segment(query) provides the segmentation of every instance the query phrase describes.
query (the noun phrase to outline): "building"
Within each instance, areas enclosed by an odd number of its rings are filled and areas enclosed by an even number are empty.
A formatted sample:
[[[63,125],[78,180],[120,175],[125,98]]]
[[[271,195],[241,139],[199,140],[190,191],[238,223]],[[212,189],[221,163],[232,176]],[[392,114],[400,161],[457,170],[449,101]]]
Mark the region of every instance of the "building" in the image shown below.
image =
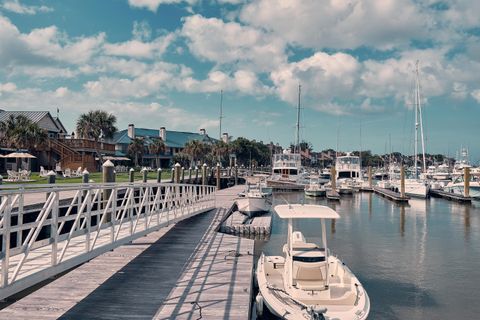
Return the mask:
[[[36,156],[36,159],[32,159],[31,167],[32,171],[39,171],[41,166],[47,169],[59,170],[63,171],[67,168],[74,169],[82,168],[92,172],[98,171],[100,164],[96,159],[101,155],[115,155],[115,147],[113,144],[85,139],[74,139],[68,136],[68,133],[61,121],[58,117],[53,117],[49,111],[10,111],[0,110],[0,122],[7,121],[10,116],[14,116],[23,115],[48,133],[48,142],[46,147],[41,150],[27,150]],[[4,172],[7,170],[18,170],[15,159],[5,159],[0,166],[0,171]],[[15,151],[11,149],[1,148],[2,153],[5,154]]]
[[[175,154],[182,152],[188,142],[193,140],[197,140],[211,145],[219,140],[212,138],[207,134],[205,129],[200,129],[199,133],[190,132],[167,130],[164,126],[157,129],[136,128],[133,124],[129,124],[128,128],[115,133],[112,143],[115,143],[115,155],[120,157],[128,155],[128,147],[133,139],[138,138],[144,138],[145,148],[141,165],[145,166],[156,167],[156,161],[159,157],[161,167],[168,167],[172,165],[172,160]],[[148,146],[156,138],[162,139],[165,144],[166,148],[165,152],[159,155],[154,154],[150,154]],[[228,139],[228,134],[224,133],[223,139]]]

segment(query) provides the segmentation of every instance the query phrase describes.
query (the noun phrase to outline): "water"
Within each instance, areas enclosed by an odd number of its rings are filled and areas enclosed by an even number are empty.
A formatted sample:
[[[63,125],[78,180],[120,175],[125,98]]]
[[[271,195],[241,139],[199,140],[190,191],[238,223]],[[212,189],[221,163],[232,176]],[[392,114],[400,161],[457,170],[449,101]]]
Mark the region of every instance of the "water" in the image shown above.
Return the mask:
[[[340,214],[341,219],[333,223],[327,223],[329,249],[346,263],[363,284],[369,294],[372,306],[369,319],[480,319],[480,306],[478,302],[480,279],[480,203],[469,205],[454,203],[442,199],[410,200],[409,206],[400,206],[371,193],[360,193],[347,198],[343,197],[340,203],[334,203],[326,200],[304,199],[303,193],[274,194],[274,203],[285,203],[285,199],[291,203],[313,203],[331,206]],[[286,222],[280,219],[274,213],[272,224],[272,235],[268,242],[259,244],[258,250],[262,250],[268,255],[282,255],[281,249],[286,240]],[[294,229],[300,229],[309,242],[319,242],[320,221],[312,220],[296,220]]]

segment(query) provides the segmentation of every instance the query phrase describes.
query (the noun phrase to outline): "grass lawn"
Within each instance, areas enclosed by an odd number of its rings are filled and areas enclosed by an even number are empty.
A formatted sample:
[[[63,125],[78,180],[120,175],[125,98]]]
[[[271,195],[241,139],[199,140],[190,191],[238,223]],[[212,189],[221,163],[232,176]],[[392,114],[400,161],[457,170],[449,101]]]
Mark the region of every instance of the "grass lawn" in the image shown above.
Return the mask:
[[[38,173],[33,173],[29,176],[32,181],[26,182],[9,182],[4,180],[3,184],[7,185],[22,184],[47,184],[47,177],[40,177]],[[57,175],[56,180],[56,184],[71,183],[82,183],[82,177],[65,178],[62,176]],[[116,182],[129,182],[129,173],[117,173],[116,178]],[[90,173],[90,179],[97,183],[102,182],[102,172],[97,172],[93,173]],[[171,170],[164,170],[162,173],[162,179],[167,179],[171,177]],[[135,181],[142,181],[142,176],[141,172],[135,172],[134,179],[135,177]],[[150,179],[156,179],[156,172],[149,172],[147,178]]]

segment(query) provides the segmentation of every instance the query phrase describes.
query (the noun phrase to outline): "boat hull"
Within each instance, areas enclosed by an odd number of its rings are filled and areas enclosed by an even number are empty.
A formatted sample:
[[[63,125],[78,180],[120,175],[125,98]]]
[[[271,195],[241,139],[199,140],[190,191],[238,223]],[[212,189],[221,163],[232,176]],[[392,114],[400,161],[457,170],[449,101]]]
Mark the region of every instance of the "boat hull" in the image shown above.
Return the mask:
[[[253,198],[249,197],[243,197],[245,198],[240,198],[236,200],[238,211],[245,214],[249,216],[253,216],[253,215],[262,213],[270,211],[271,201],[266,197]]]

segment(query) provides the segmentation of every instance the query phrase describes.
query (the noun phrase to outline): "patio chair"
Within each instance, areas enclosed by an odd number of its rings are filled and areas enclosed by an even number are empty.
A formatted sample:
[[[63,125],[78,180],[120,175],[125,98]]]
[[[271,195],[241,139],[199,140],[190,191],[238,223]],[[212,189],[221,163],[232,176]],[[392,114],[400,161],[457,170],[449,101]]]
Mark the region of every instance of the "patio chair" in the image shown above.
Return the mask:
[[[77,177],[83,176],[82,175],[82,167],[78,167],[76,171],[72,171],[72,176]]]
[[[48,171],[43,168],[45,167],[41,166],[40,167],[40,171],[39,176],[42,177],[47,177],[47,175]]]
[[[71,169],[67,168],[66,168],[63,173],[63,177],[65,178],[69,178],[73,176],[72,175]]]
[[[7,170],[8,180],[9,181],[17,181],[18,177],[18,173],[14,171],[10,170]]]

